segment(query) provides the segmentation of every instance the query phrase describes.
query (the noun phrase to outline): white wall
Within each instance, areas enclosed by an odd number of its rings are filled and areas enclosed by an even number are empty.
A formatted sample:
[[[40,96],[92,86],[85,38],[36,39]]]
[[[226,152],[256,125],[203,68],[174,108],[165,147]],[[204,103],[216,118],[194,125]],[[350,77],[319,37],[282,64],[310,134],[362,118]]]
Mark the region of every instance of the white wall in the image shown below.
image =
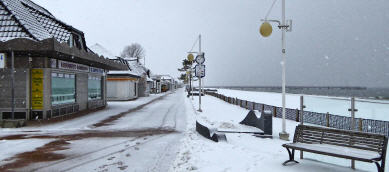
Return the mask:
[[[134,99],[138,97],[137,92],[137,90],[135,90],[135,84],[138,85],[136,81],[108,81],[107,84],[107,99],[110,100],[129,100]]]

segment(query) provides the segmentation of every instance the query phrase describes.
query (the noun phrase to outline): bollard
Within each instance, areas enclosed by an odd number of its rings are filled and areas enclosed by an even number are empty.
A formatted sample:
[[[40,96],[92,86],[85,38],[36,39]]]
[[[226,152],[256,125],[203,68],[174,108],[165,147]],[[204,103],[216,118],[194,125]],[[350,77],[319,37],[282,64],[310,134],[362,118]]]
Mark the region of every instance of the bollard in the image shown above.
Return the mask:
[[[326,115],[326,127],[329,127],[329,112],[327,112]]]
[[[362,124],[363,126],[363,120],[362,117],[359,121],[359,131],[363,131]]]

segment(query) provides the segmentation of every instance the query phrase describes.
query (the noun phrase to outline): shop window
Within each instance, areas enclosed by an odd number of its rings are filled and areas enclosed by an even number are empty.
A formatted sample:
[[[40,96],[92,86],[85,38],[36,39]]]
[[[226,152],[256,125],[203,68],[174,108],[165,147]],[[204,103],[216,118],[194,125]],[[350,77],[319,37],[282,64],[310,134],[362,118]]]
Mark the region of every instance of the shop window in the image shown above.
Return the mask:
[[[52,73],[51,80],[51,99],[52,105],[64,104],[69,103],[74,103],[75,101],[75,75],[73,74],[56,73]]]
[[[101,99],[102,97],[102,86],[101,77],[97,77],[89,76],[88,81],[88,100]]]

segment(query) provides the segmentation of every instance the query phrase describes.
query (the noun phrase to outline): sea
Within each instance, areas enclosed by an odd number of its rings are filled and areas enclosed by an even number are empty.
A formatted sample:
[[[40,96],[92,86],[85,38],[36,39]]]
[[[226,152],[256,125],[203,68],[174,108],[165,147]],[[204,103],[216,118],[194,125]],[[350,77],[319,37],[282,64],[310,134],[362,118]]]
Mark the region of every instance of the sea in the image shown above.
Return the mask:
[[[311,87],[294,86],[290,87],[286,87],[286,92],[293,94],[316,95],[324,96],[339,97],[353,97],[365,99],[385,100],[389,100],[389,88],[382,88],[360,87]],[[237,90],[251,91],[266,92],[272,92],[281,93],[283,88],[279,87],[267,87],[259,86],[261,87],[245,86],[213,86],[212,88],[221,88]]]

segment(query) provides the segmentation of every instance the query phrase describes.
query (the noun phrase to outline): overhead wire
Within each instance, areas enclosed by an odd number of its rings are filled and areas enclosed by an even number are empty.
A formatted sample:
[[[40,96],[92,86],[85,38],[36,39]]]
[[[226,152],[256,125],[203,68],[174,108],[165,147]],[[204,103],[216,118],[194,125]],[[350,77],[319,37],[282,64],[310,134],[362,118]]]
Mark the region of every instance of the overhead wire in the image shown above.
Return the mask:
[[[199,37],[198,37],[193,44],[192,47],[189,52],[193,52],[192,51],[196,44],[199,40]]]
[[[269,15],[274,6],[277,1],[278,0],[274,0],[272,4],[265,17],[265,20],[266,22],[267,18]]]

